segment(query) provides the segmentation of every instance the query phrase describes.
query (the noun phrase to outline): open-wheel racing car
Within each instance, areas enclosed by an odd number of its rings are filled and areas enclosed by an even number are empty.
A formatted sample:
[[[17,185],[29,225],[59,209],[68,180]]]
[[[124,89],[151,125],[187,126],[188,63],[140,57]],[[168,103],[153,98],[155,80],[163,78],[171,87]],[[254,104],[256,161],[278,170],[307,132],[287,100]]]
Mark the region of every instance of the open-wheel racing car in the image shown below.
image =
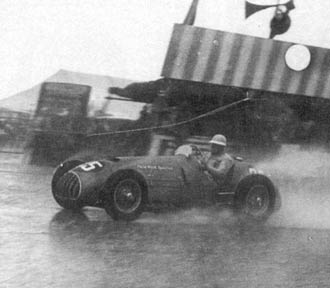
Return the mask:
[[[241,159],[235,158],[234,164],[228,173],[223,185],[219,186],[213,178],[202,168],[201,161],[204,156],[196,145],[182,145],[176,151],[173,156],[118,157],[72,158],[65,161],[57,167],[52,179],[52,194],[58,204],[64,208],[75,210],[87,206],[102,207],[115,220],[122,220],[129,221],[137,219],[142,212],[151,210],[157,206],[186,208],[212,205],[229,204],[245,219],[255,220],[259,222],[265,221],[268,217],[280,207],[280,196],[277,189],[269,178]]]

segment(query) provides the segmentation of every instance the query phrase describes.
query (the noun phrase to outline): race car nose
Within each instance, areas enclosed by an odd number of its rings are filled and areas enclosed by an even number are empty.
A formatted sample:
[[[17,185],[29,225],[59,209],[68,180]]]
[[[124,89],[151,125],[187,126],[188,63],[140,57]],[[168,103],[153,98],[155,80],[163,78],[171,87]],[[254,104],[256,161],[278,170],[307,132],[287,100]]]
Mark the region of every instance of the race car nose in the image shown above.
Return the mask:
[[[78,199],[81,193],[81,187],[80,182],[78,177],[75,173],[69,172],[68,172],[61,177],[57,183],[55,192],[58,197],[60,197],[74,200]]]

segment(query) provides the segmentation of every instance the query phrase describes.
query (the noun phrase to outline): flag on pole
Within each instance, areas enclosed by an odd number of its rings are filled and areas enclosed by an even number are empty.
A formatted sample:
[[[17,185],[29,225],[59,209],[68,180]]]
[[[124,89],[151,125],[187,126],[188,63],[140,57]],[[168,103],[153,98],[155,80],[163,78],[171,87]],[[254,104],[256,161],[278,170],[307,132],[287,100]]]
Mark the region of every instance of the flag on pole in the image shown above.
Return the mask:
[[[198,1],[200,0],[193,0],[189,10],[183,23],[183,24],[188,25],[194,25],[195,20],[197,11]]]

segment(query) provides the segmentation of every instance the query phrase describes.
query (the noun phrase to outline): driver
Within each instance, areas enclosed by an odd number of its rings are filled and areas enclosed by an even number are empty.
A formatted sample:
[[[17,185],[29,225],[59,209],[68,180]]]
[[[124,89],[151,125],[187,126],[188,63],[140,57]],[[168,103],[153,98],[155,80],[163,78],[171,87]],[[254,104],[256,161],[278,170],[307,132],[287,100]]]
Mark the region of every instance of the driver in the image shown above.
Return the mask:
[[[213,137],[209,143],[211,144],[211,154],[209,158],[205,164],[205,168],[212,176],[216,182],[220,185],[224,183],[226,176],[228,172],[234,164],[234,160],[229,154],[225,153],[225,149],[227,145],[226,137],[220,134],[218,134]]]

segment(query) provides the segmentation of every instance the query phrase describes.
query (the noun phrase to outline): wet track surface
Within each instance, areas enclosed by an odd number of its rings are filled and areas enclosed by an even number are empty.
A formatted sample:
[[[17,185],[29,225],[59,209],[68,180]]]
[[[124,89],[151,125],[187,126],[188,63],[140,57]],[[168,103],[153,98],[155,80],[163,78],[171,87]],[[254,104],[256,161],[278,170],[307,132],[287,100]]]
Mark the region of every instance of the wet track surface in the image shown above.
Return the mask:
[[[102,209],[86,208],[80,213],[74,213],[60,209],[53,200],[50,193],[51,168],[23,167],[14,162],[7,165],[4,161],[0,171],[0,260],[0,287],[329,287],[330,279],[330,230],[321,218],[315,227],[308,221],[302,224],[297,222],[302,215],[313,216],[311,211],[296,213],[297,217],[283,213],[274,216],[266,225],[257,227],[241,224],[230,211],[206,210],[192,210],[158,214],[146,213],[137,221],[131,223],[113,222]],[[316,213],[329,213],[321,207]],[[291,217],[289,222],[282,223],[286,216]],[[330,200],[329,196],[320,200],[323,203]],[[317,185],[309,180],[310,185]]]

